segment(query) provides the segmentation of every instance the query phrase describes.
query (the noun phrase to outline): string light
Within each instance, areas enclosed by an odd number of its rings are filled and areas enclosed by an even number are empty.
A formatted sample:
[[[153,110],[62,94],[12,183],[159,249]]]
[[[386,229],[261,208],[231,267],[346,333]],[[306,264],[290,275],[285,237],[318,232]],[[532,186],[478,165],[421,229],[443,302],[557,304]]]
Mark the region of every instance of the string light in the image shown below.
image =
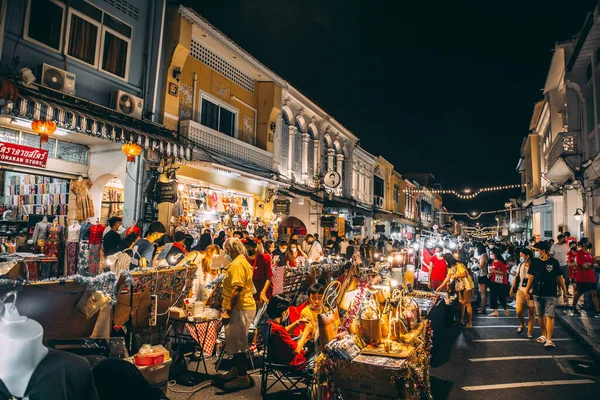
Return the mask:
[[[448,212],[440,211],[439,214],[449,215],[456,216],[466,216],[470,218],[472,220],[476,220],[480,218],[480,217],[484,215],[495,214],[505,213],[509,211],[510,210],[504,209],[498,209],[500,210],[495,210],[480,212],[479,213],[475,212],[470,213],[464,212]],[[511,209],[514,210],[522,210],[520,209]]]
[[[514,184],[512,185],[508,185],[491,187],[481,188],[476,191],[472,191],[471,189],[464,189],[462,192],[460,191],[450,189],[444,190],[418,189],[417,190],[409,189],[409,191],[415,193],[438,194],[451,194],[456,196],[461,199],[466,200],[473,199],[482,193],[521,188],[525,186],[522,184]]]

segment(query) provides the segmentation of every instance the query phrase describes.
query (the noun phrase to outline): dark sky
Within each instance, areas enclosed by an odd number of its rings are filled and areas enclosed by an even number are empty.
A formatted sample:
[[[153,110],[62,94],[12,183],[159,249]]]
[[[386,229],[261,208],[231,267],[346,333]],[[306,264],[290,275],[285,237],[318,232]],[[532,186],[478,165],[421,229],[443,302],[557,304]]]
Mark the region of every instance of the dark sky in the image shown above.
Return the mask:
[[[473,188],[517,183],[521,180],[515,171],[523,138],[527,133],[534,103],[540,99],[555,42],[568,40],[578,33],[595,0],[506,0],[501,2],[463,1],[238,0],[197,1],[187,2],[214,25],[251,54],[310,98],[359,137],[367,151],[391,161],[399,172],[431,172],[449,188]],[[446,196],[444,202],[453,211],[480,211],[502,208],[506,199],[519,195],[517,191],[481,196],[471,202]]]

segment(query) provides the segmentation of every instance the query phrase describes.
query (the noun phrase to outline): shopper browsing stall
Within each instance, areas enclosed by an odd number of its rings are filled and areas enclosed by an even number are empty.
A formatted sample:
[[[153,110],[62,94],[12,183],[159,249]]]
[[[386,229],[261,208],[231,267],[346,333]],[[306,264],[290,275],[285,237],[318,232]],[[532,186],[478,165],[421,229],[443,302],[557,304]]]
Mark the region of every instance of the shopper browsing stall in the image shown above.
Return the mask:
[[[472,302],[474,283],[465,266],[460,262],[454,258],[452,254],[446,253],[444,258],[449,268],[449,272],[441,285],[437,288],[437,292],[441,291],[450,281],[454,280],[456,291],[458,294],[461,307],[461,325],[464,325],[468,328],[472,328],[472,318],[473,314],[472,309]],[[468,322],[464,323],[465,311],[466,311]]]
[[[428,287],[433,290],[443,285],[442,284],[445,280],[447,276],[448,265],[446,261],[443,256],[443,248],[440,246],[436,246],[435,251],[435,255],[431,257],[429,267],[429,271],[428,280],[429,278]]]
[[[225,374],[221,375],[221,379],[227,381],[224,388],[231,390],[248,388],[251,382],[247,374],[246,363],[246,351],[248,344],[248,332],[256,311],[256,305],[253,296],[252,266],[248,263],[246,251],[241,241],[236,238],[230,238],[223,244],[226,257],[230,260],[223,283],[223,299],[222,306],[223,310],[222,319],[225,326],[225,341],[228,353],[234,356],[234,366]]]
[[[299,247],[297,241],[293,241],[289,243],[289,247],[286,253],[286,261],[288,266],[293,267],[297,267],[297,265],[302,263],[306,258],[306,254]]]
[[[155,250],[154,242],[161,238],[165,234],[166,230],[163,224],[159,221],[153,221],[149,226],[145,238],[137,241],[133,248],[134,255],[132,257],[130,269],[141,268],[152,268],[152,263]]]

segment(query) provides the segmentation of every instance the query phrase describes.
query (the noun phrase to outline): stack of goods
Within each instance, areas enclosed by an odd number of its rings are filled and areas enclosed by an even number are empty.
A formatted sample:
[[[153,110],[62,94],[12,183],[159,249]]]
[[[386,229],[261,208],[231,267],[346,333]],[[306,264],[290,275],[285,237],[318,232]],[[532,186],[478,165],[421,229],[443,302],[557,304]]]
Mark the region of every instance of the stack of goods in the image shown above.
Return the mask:
[[[419,307],[423,316],[427,316],[433,308],[440,300],[440,296],[436,294],[428,292],[420,291],[415,291],[408,294]]]
[[[67,210],[69,189],[69,181],[63,179],[53,178],[35,175],[21,174],[10,176],[8,188],[5,198],[5,208],[13,210],[17,213],[17,220],[27,220],[29,214],[48,215],[58,215],[62,217],[61,221],[64,225],[67,214]]]

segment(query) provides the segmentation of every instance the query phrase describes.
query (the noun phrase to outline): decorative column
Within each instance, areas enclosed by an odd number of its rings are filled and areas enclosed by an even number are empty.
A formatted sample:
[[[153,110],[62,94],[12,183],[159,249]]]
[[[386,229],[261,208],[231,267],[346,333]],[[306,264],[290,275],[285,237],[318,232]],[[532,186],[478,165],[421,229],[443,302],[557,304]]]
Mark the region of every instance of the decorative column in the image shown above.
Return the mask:
[[[289,126],[289,133],[288,166],[288,176],[290,179],[293,178],[294,174],[294,139],[298,131],[298,128],[294,126]]]
[[[314,149],[313,166],[313,170],[314,174],[320,174],[319,165],[319,161],[321,157],[319,150],[319,140],[314,138],[313,143]],[[313,179],[313,177],[310,177],[311,182]]]
[[[301,168],[302,174],[302,182],[307,183],[309,179],[308,178],[308,148],[310,139],[310,135],[307,133],[302,133],[302,158],[301,162],[302,162]]]
[[[354,199],[358,199],[359,193],[359,178],[358,165],[356,162],[352,164],[353,173],[352,171],[352,180],[351,195]]]
[[[336,155],[336,170],[340,176],[341,180],[340,179],[340,184],[337,189],[338,193],[338,195],[342,195],[342,190],[344,186],[344,178],[343,167],[344,155],[340,153]]]
[[[331,148],[330,147],[327,151],[327,171],[331,171],[335,170],[334,165],[335,149]]]

